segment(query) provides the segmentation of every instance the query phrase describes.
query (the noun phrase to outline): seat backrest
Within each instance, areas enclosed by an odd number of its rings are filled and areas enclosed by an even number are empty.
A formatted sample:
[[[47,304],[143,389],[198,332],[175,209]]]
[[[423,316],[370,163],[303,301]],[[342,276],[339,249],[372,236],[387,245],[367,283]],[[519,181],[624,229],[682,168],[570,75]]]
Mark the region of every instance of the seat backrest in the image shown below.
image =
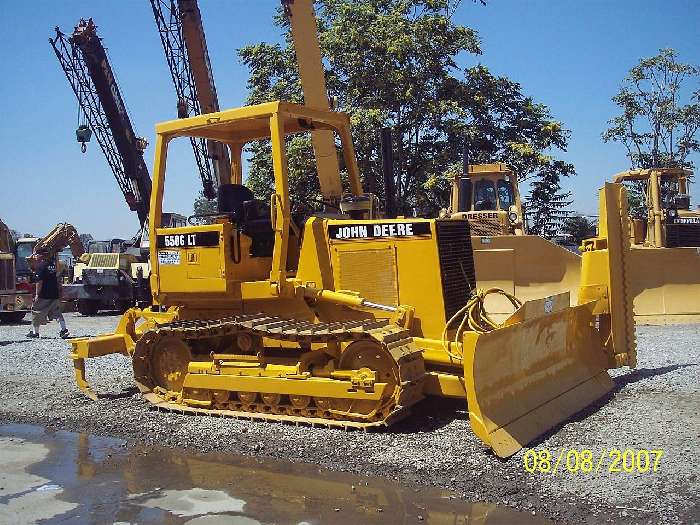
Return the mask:
[[[241,222],[244,218],[244,212],[243,203],[254,199],[254,195],[250,189],[243,185],[237,184],[223,184],[219,186],[217,194],[217,204],[219,212],[229,214],[233,222]]]

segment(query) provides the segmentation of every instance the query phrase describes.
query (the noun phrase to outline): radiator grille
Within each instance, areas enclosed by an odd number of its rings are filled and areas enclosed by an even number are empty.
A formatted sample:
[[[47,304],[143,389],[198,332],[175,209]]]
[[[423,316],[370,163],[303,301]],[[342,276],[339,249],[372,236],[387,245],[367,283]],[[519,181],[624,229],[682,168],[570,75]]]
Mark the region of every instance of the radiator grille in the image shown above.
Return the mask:
[[[5,291],[11,291],[15,289],[15,281],[14,258],[12,257],[0,259],[0,290]]]
[[[468,221],[471,234],[479,236],[495,236],[504,234],[501,223],[498,219],[486,218],[474,218],[470,217]]]
[[[666,247],[700,247],[700,224],[668,224],[666,228]]]
[[[352,290],[357,292],[363,297],[373,302],[393,306],[398,304],[398,295],[395,254],[393,248],[388,247],[382,249],[360,250],[341,250],[337,251],[338,263],[338,271],[335,285],[337,290]]]
[[[476,287],[474,264],[469,225],[468,220],[437,220],[436,225],[437,239],[441,273],[441,277],[446,319],[450,318],[462,307],[466,304],[472,292]]]
[[[90,257],[88,267],[93,268],[119,268],[119,253],[93,253]]]

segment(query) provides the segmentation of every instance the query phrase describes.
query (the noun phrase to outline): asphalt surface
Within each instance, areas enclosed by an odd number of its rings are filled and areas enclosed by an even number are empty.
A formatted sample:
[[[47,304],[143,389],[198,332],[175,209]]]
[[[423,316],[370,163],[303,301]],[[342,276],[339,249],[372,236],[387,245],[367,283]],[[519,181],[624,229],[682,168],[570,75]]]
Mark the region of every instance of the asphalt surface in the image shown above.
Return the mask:
[[[202,416],[189,416],[152,410],[138,395],[132,383],[130,362],[123,356],[107,356],[88,363],[88,377],[101,398],[95,403],[82,396],[74,385],[68,343],[57,338],[58,325],[45,326],[40,340],[25,339],[29,325],[0,325],[0,423],[30,423],[53,429],[71,430],[124,438],[130,446],[157,445],[187,448],[204,452],[227,452],[314,464],[331,470],[386,477],[404,484],[433,486],[451,490],[467,500],[498,503],[563,523],[700,523],[698,467],[700,434],[700,344],[700,326],[637,327],[639,365],[635,371],[614,371],[615,391],[531,445],[540,454],[545,449],[552,455],[551,464],[537,463],[545,471],[526,472],[525,459],[531,469],[534,453],[525,450],[503,461],[488,452],[471,432],[464,402],[426,401],[415,408],[411,417],[382,433],[351,432]],[[112,331],[119,317],[107,315],[89,318],[72,313],[66,315],[70,331],[79,337]],[[590,449],[592,464],[580,461]],[[561,455],[556,474],[552,469]]]

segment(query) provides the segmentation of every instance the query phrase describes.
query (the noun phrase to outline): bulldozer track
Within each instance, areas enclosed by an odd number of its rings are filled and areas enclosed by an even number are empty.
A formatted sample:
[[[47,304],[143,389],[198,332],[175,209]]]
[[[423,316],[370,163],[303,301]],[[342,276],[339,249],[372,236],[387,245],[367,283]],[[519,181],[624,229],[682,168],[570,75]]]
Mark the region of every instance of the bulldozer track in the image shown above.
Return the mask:
[[[139,339],[133,356],[134,376],[144,398],[158,409],[194,414],[230,417],[249,420],[263,420],[297,425],[363,429],[387,426],[407,415],[409,407],[423,399],[422,386],[425,372],[421,350],[415,345],[409,331],[386,320],[369,319],[327,323],[317,323],[258,313],[240,315],[211,320],[183,320],[161,325],[147,332]],[[192,406],[182,392],[167,391],[155,385],[150,368],[151,353],[165,337],[175,337],[191,346],[193,342],[238,335],[244,334],[268,340],[299,344],[303,348],[315,343],[351,343],[357,341],[370,341],[380,346],[391,356],[396,380],[396,390],[388,400],[382,399],[369,416],[334,410],[319,405],[324,400],[315,398],[311,405],[300,409],[289,402],[266,404],[263,395],[251,394],[259,399],[248,403],[239,400],[219,402],[212,401],[210,407]],[[318,380],[314,375],[304,381]],[[216,356],[212,351],[212,365]],[[226,395],[234,396],[233,392]]]

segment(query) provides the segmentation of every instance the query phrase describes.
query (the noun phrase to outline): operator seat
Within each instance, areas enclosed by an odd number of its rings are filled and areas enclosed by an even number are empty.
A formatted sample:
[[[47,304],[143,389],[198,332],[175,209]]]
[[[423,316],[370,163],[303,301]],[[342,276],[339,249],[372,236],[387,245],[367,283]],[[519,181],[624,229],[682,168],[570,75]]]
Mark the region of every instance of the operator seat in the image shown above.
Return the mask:
[[[254,200],[254,196],[251,190],[245,186],[240,184],[222,184],[218,187],[217,196],[217,202],[218,212],[229,215],[232,222],[239,223],[243,221],[245,217],[244,210],[244,204],[245,202]]]
[[[269,206],[265,202],[255,199],[251,190],[244,185],[236,184],[221,184],[218,189],[217,201],[218,211],[229,216],[232,222],[237,226],[238,230],[252,239],[250,257],[271,257],[274,246],[274,231],[272,226]]]

